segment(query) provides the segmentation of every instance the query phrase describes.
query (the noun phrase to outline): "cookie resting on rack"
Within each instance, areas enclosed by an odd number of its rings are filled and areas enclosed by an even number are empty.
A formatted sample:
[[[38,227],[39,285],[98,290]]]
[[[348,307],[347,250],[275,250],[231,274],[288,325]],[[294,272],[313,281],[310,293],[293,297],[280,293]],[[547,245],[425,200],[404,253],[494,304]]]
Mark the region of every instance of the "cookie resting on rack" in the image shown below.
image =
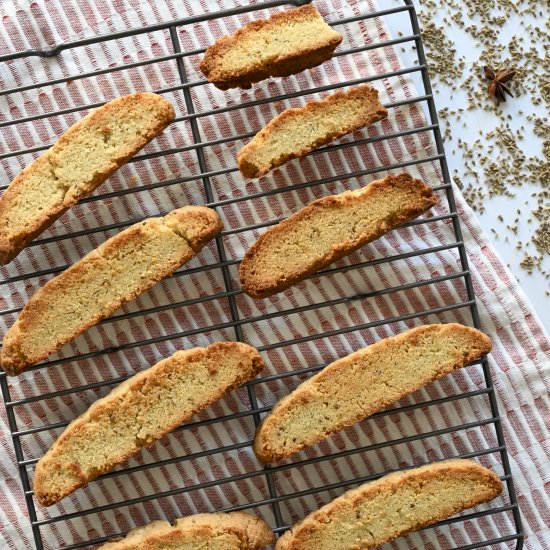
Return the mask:
[[[218,88],[224,90],[231,88],[249,88],[252,84],[273,76],[280,77],[292,75],[314,67],[332,58],[335,49],[340,43],[343,37],[326,24],[314,5],[311,4],[276,14],[268,19],[253,21],[230,36],[224,36],[207,49],[204,57],[200,64],[200,69],[208,80]]]
[[[286,458],[368,417],[430,383],[486,355],[491,349],[491,343],[488,337],[478,330],[455,323],[426,325],[414,328],[396,336],[384,339],[334,362],[312,377],[301,384],[291,393],[276,404],[257,429],[253,447],[258,458],[265,463],[272,463]]]
[[[16,375],[45,358],[103,319],[115,312],[118,308],[136,297],[189,261],[213,238],[222,230],[222,223],[215,211],[206,207],[188,206],[173,211],[163,217],[151,218],[131,226],[105,242],[58,276],[49,281],[31,297],[4,338],[0,359],[3,370],[10,375]]]
[[[296,524],[277,541],[274,550],[365,550],[372,549],[406,534],[434,524],[467,509],[496,498],[503,491],[502,482],[497,475],[472,460],[454,459],[430,464],[406,471],[392,473],[372,482],[364,484],[345,493]]]
[[[174,120],[175,112],[171,104],[159,95],[151,93],[137,93],[113,100],[92,111],[66,131],[53,146],[29,165],[13,180],[0,199],[0,264],[6,264],[14,258],[35,238],[78,201],[93,191],[148,143],[162,132]]]
[[[88,410],[68,425],[62,434],[36,465],[33,484],[35,496],[42,505],[49,506],[60,500],[156,441],[228,393],[251,379],[262,370],[264,364],[257,350],[243,343],[224,342],[212,344],[208,347],[179,351],[148,369],[133,376],[116,387],[106,396],[92,404]]]
[[[367,85],[361,85],[345,91],[339,91],[319,101],[311,101],[303,107],[287,109],[272,120],[241,149],[237,156],[238,167],[243,175],[248,178],[257,178],[266,174],[271,170],[293,159],[301,157],[315,149],[331,142],[346,134],[352,133],[387,117],[387,111],[379,101],[378,91]]]
[[[262,234],[244,256],[239,271],[243,291],[254,298],[264,298],[282,291],[405,223],[414,219],[435,205],[437,200],[431,188],[408,174],[404,173],[397,176],[391,176],[375,181],[360,189],[318,199]]]
[[[155,521],[145,526],[134,529],[123,539],[102,545],[97,550],[261,550],[273,542],[273,532],[265,522],[260,519],[243,512],[233,512],[229,513],[210,513],[198,514],[176,519],[173,525],[166,521]]]

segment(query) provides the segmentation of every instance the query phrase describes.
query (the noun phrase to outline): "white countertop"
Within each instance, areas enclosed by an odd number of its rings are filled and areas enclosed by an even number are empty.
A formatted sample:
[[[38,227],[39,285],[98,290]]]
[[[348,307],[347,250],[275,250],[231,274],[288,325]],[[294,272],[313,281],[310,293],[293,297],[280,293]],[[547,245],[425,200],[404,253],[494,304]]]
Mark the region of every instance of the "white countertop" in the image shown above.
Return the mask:
[[[526,250],[531,254],[537,253],[533,244],[517,248],[518,242],[530,243],[535,226],[534,222],[528,223],[529,213],[537,207],[537,198],[532,196],[534,192],[542,190],[540,183],[526,181],[520,188],[513,188],[516,197],[494,196],[485,200],[485,211],[477,214],[489,240],[493,244],[522,286],[546,328],[550,331],[550,297],[547,293],[550,289],[550,281],[536,268],[530,276],[520,265]],[[445,138],[445,149],[451,174],[456,169],[461,176],[464,183],[470,182],[483,187],[483,182],[476,182],[463,173],[464,165],[458,145],[460,139],[472,143],[479,135],[479,131],[493,128],[499,120],[491,114],[479,109],[463,112],[461,124],[451,124],[451,136]],[[542,141],[528,130],[533,126],[526,118],[527,113],[537,112],[541,116],[549,116],[544,110],[544,104],[535,108],[528,97],[520,96],[499,106],[505,114],[510,114],[512,127],[525,126],[526,139],[521,142],[522,149],[526,156],[540,155]],[[443,7],[435,11],[433,17],[441,26],[445,33],[454,43],[458,56],[465,56],[467,72],[478,75],[483,64],[479,60],[480,51],[469,35],[443,23],[443,17],[451,11]],[[459,90],[454,92],[448,87],[432,78],[435,100],[438,110],[466,108],[467,102],[466,94]],[[408,28],[406,13],[402,22],[390,23],[394,19],[389,18],[390,27],[395,37],[398,31],[406,33]],[[517,20],[512,17],[505,25],[514,29],[515,34],[521,33],[521,28]],[[506,229],[505,225],[516,225],[515,221],[519,216],[517,235]],[[547,254],[542,265],[546,271],[550,272],[550,259]],[[484,93],[488,83],[480,79],[480,93]],[[416,9],[421,11],[423,3],[421,0],[414,0]],[[408,61],[407,52],[402,52],[406,62]],[[443,128],[446,121],[440,120]],[[505,220],[500,222],[499,215]],[[531,45],[527,41],[526,48]]]

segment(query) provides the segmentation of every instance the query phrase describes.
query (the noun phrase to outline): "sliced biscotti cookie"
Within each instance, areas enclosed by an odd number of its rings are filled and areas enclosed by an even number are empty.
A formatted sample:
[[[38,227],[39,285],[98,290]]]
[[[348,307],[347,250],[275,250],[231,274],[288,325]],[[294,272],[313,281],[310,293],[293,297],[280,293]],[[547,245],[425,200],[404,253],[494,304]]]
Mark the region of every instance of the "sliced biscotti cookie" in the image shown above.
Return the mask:
[[[222,229],[222,223],[214,210],[204,207],[187,206],[173,211],[164,217],[148,219],[132,226],[111,238],[48,283],[34,294],[4,338],[1,356],[1,366],[6,373],[14,375],[43,359],[101,320],[107,317],[124,304],[137,296],[190,260]]]
[[[268,463],[286,458],[375,413],[433,381],[480,358],[491,350],[491,343],[488,337],[478,330],[457,323],[427,325],[409,330],[397,336],[385,339],[349,355],[325,367],[321,372],[299,385],[297,389],[277,403],[258,428],[253,447],[256,454],[261,461]]]
[[[316,8],[312,4],[276,14],[268,19],[251,22],[232,35],[223,37],[207,49],[204,57],[200,64],[200,69],[208,80],[221,90],[238,87],[247,89],[254,83],[272,76],[280,77],[291,75],[316,66],[331,58],[335,49],[342,40],[342,36],[326,24]]]
[[[439,522],[464,510],[496,498],[502,491],[502,484],[498,476],[474,461],[455,459],[431,464],[403,472],[393,473],[349,491],[313,513],[287,531],[277,542],[274,550],[364,550],[371,549],[411,532]]]
[[[208,513],[189,516],[176,520],[173,525],[166,521],[156,521],[143,527],[134,529],[123,539],[102,545],[100,550],[195,550],[199,549],[210,550],[260,550],[272,543],[274,538],[272,530],[263,520],[242,512],[232,512],[230,513]]]
[[[151,140],[157,136],[171,123],[175,116],[174,109],[168,101],[153,93],[138,93],[116,99],[94,110],[64,133],[52,147],[23,170],[11,183],[0,199],[0,264],[9,262],[38,235],[83,197],[93,191]]]
[[[243,175],[248,178],[257,178],[292,159],[303,156],[314,149],[331,142],[344,135],[355,131],[387,117],[387,111],[378,101],[378,91],[367,85],[362,85],[349,90],[335,93],[322,100],[309,102],[304,107],[287,109],[271,121],[247,144],[239,152],[237,156],[238,167]]]
[[[390,231],[415,218],[436,204],[437,200],[431,189],[423,183],[404,173],[398,176],[389,176],[360,189],[322,198],[313,202],[298,212],[267,231],[261,236],[245,255],[240,266],[240,279],[244,292],[255,298],[270,296],[287,288]]]
[[[241,343],[227,342],[214,344],[206,348],[197,348],[181,351],[123,382],[105,397],[97,401],[82,415],[70,424],[46,454],[39,461],[36,466],[33,487],[38,501],[44,505],[51,505],[102,474],[110,470],[143,448],[151,444],[232,390],[253,378],[265,366],[256,348]]]

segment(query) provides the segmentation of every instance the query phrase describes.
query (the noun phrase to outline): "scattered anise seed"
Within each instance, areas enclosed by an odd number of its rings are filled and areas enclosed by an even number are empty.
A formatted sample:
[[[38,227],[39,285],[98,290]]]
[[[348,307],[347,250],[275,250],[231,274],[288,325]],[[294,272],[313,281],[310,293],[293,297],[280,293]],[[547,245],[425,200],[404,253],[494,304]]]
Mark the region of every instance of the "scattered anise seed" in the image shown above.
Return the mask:
[[[488,88],[488,91],[491,96],[496,98],[499,103],[506,101],[506,93],[511,97],[514,97],[512,93],[506,84],[508,82],[513,79],[516,73],[514,69],[509,68],[501,69],[496,72],[489,66],[485,66],[484,70],[486,78],[491,81]]]
[[[453,109],[449,106],[439,111],[441,118],[452,125],[441,129],[454,146],[449,152],[459,161],[452,171],[452,177],[470,205],[480,212],[490,197],[497,195],[513,200],[521,200],[514,193],[528,181],[537,187],[529,196],[526,215],[533,218],[532,224],[522,226],[530,236],[529,242],[523,242],[525,252],[534,259],[534,269],[550,282],[550,248],[545,243],[550,230],[550,118],[544,113],[550,113],[550,56],[540,53],[550,51],[550,27],[544,5],[540,0],[421,0],[419,11],[429,68],[436,91],[443,95],[460,91],[466,94],[465,108]],[[486,91],[489,82],[485,80],[483,65],[494,67],[513,67],[516,72],[513,82],[506,84],[517,95],[523,95],[522,109],[517,110],[513,105],[506,112]],[[471,62],[467,56],[468,49],[452,42],[458,28],[479,51],[479,62]],[[533,134],[542,140],[542,152],[521,146]],[[503,218],[498,222],[502,240],[515,244],[518,239],[504,228],[505,223]],[[479,116],[487,116],[487,122],[479,132],[474,132]],[[471,135],[465,134],[459,142],[457,133],[471,128]]]

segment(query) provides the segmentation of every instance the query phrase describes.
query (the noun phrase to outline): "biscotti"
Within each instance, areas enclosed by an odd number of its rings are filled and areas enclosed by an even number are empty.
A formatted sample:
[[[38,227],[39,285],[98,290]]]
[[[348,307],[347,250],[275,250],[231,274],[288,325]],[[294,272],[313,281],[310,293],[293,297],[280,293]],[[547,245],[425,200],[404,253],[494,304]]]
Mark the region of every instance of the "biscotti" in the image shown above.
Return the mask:
[[[253,447],[256,454],[261,461],[267,463],[279,461],[344,429],[384,408],[433,381],[480,358],[491,350],[491,343],[488,337],[480,331],[458,324],[452,323],[428,325],[412,329],[394,337],[387,338],[347,356],[325,367],[322,371],[301,384],[289,395],[278,402],[257,429]]]
[[[316,66],[331,58],[335,49],[342,40],[342,36],[325,23],[322,17],[312,4],[276,14],[268,19],[251,22],[232,35],[223,37],[207,49],[204,57],[200,64],[200,69],[208,80],[218,88],[224,90],[237,87],[248,88],[254,83],[272,76],[280,77],[291,75]]]
[[[329,143],[346,134],[353,132],[387,117],[387,111],[379,102],[378,91],[367,85],[363,85],[335,93],[322,100],[309,102],[304,107],[287,109],[268,123],[253,139],[240,150],[237,156],[238,167],[243,175],[248,178],[257,178],[292,159],[301,157],[316,148]]]
[[[175,116],[174,108],[168,101],[153,93],[137,93],[116,99],[94,110],[66,131],[52,147],[23,170],[11,183],[0,199],[0,264],[6,264],[67,210],[95,189],[150,141],[157,136],[171,123]]]
[[[263,520],[242,512],[233,512],[229,513],[212,513],[198,514],[175,520],[173,525],[166,521],[155,521],[143,527],[134,529],[123,539],[102,545],[100,550],[195,550],[199,549],[210,550],[261,550],[274,541],[273,532]]]
[[[360,189],[322,198],[313,202],[298,212],[267,231],[261,236],[245,255],[240,266],[240,279],[243,291],[255,298],[270,296],[287,288],[379,237],[422,214],[436,204],[437,200],[431,189],[423,183],[404,173],[397,176],[389,176]]]
[[[436,523],[467,509],[496,498],[502,491],[502,483],[497,475],[472,460],[453,459],[402,472],[393,473],[349,491],[313,513],[287,531],[277,542],[274,550],[366,550],[377,547],[396,538]]]
[[[42,505],[52,505],[75,490],[121,463],[141,449],[151,444],[229,392],[251,379],[263,368],[264,364],[256,349],[241,343],[215,343],[208,347],[181,351],[123,382],[105,397],[97,401],[82,415],[68,426],[51,448],[39,461],[36,466],[33,487],[36,498]]]
[[[222,228],[222,223],[213,209],[189,206],[175,210],[162,218],[151,218],[132,226],[106,241],[64,272],[51,280],[34,294],[4,338],[0,364],[7,374],[14,375],[43,359],[101,320],[107,317],[128,301],[132,300],[195,256]]]

